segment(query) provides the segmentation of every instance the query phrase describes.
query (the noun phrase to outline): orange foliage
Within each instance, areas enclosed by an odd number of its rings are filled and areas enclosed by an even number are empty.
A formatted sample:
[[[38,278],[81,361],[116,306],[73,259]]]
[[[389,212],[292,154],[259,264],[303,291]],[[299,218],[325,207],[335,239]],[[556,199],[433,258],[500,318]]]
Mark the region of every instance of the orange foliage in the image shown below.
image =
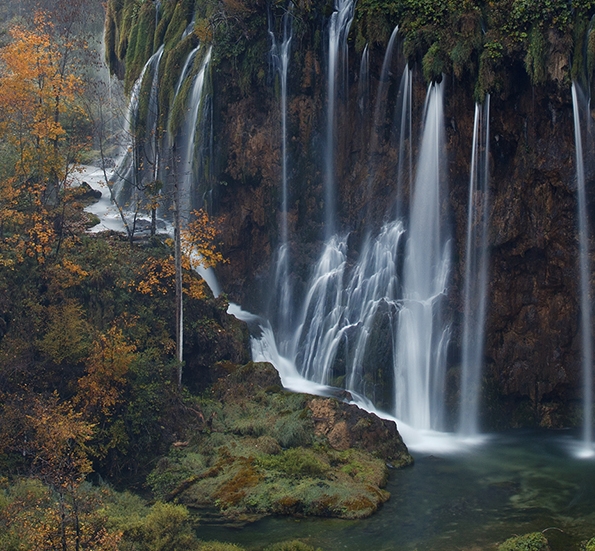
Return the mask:
[[[205,298],[204,281],[191,273],[200,266],[208,268],[225,261],[216,247],[217,227],[204,210],[199,211],[193,211],[193,221],[189,223],[187,229],[182,231],[182,246],[184,253],[182,260],[182,266],[185,271],[183,275],[183,290],[187,296],[197,299]],[[173,293],[175,289],[175,264],[173,255],[162,258],[149,258],[142,266],[138,275],[139,281],[130,285],[141,293],[152,296],[162,294]]]
[[[216,240],[217,234],[217,228],[216,224],[203,209],[196,210],[191,213],[193,218],[185,230],[182,231],[182,247],[191,265],[195,270],[199,265],[207,268],[216,266],[216,265],[225,261],[220,252],[218,252]]]
[[[0,61],[2,68],[0,79],[0,101],[4,107],[0,121],[0,134],[9,140],[16,140],[19,145],[24,145],[23,139],[32,137],[39,141],[48,141],[52,143],[64,137],[65,131],[60,121],[60,116],[71,108],[82,85],[80,78],[65,70],[63,50],[58,46],[52,36],[53,27],[43,12],[37,12],[33,30],[18,26],[13,27],[10,32],[12,39],[0,52]],[[37,147],[27,148],[22,151],[21,162],[35,160],[38,156]],[[62,48],[68,48],[72,44],[61,44]],[[22,132],[15,132],[16,126]]]
[[[0,523],[19,544],[18,549],[42,551],[69,550],[118,551],[122,535],[120,531],[109,531],[105,528],[106,518],[100,509],[102,502],[96,495],[90,494],[79,496],[79,492],[73,492],[68,500],[64,494],[49,491],[50,489],[33,480],[22,480],[14,483],[11,489],[17,490],[5,507],[0,509]],[[9,549],[17,549],[11,545]]]
[[[158,258],[150,257],[145,261],[141,267],[139,275],[141,279],[135,286],[137,291],[143,294],[147,294],[151,296],[158,294],[166,294],[173,289],[173,280],[175,273],[175,269],[173,257],[169,256],[164,258]]]
[[[92,438],[93,426],[83,419],[82,413],[74,411],[72,404],[68,402],[60,402],[56,391],[47,399],[35,398],[32,414],[28,416],[28,421],[34,433],[34,463],[41,478],[56,489],[70,491],[78,486],[92,470],[91,463],[87,455],[86,443]]]
[[[86,375],[78,380],[79,392],[76,399],[92,415],[98,415],[109,416],[114,406],[119,403],[126,383],[126,375],[130,366],[135,358],[136,347],[132,344],[127,343],[122,331],[116,327],[112,327],[104,334],[99,335],[93,344],[93,349],[86,363],[87,368]]]
[[[71,119],[82,114],[75,102],[82,88],[82,80],[71,71],[70,61],[73,43],[65,38],[59,39],[52,24],[42,11],[35,15],[34,27],[14,26],[10,31],[11,41],[0,49],[0,138],[7,154],[2,160],[6,165],[0,178],[0,244],[4,245],[0,251],[0,265],[8,266],[28,256],[44,262],[57,239],[56,228],[51,210],[62,201],[61,193],[69,184],[69,178],[76,152],[86,144],[73,145],[63,124],[65,117]]]

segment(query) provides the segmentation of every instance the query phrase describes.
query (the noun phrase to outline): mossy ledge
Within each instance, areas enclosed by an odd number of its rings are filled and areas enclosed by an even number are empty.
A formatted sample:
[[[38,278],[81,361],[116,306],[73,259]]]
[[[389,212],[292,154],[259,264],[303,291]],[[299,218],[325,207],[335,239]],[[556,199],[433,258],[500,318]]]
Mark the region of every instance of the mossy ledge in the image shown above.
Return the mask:
[[[413,461],[393,422],[383,420],[356,407],[331,398],[321,398],[289,392],[283,389],[277,372],[271,364],[252,362],[240,367],[230,364],[219,364],[220,379],[191,406],[198,413],[196,425],[188,441],[175,444],[168,456],[160,460],[148,479],[157,498],[183,504],[196,510],[239,523],[250,522],[269,515],[317,516],[352,519],[369,517],[391,496],[385,489],[390,467],[410,466]]]

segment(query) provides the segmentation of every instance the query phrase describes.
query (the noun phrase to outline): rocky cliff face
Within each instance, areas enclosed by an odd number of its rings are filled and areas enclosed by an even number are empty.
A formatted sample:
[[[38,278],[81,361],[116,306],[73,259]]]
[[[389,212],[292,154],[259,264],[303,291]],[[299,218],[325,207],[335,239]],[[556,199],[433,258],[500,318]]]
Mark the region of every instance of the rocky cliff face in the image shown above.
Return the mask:
[[[349,40],[347,76],[338,93],[335,170],[337,186],[337,213],[342,231],[350,232],[350,259],[356,260],[360,242],[368,228],[377,231],[395,202],[399,147],[393,136],[393,114],[398,95],[399,77],[407,60],[414,71],[411,147],[416,158],[428,77],[446,80],[445,128],[447,139],[449,195],[447,204],[454,240],[454,263],[449,284],[449,309],[454,313],[449,359],[449,404],[455,404],[458,390],[467,201],[475,100],[491,92],[489,284],[483,408],[484,426],[561,426],[575,423],[580,391],[580,345],[577,282],[576,176],[570,82],[591,59],[571,52],[588,19],[588,10],[518,14],[515,1],[499,1],[486,8],[440,8],[440,14],[364,2],[358,4]],[[173,23],[181,29],[194,19],[195,40],[213,41],[220,52],[211,69],[212,87],[213,153],[209,182],[214,211],[222,216],[223,253],[230,261],[217,272],[223,287],[231,298],[256,311],[266,311],[273,258],[280,240],[280,186],[282,163],[279,84],[269,64],[265,13],[271,30],[279,32],[282,10],[259,1],[227,1],[215,8],[208,2],[171,2],[165,2],[161,35],[174,42]],[[300,296],[322,245],[324,209],[324,169],[326,82],[325,35],[332,6],[300,2],[294,9],[294,32],[288,84],[289,242],[293,260],[291,278],[296,296]],[[388,85],[380,86],[380,74],[389,35],[395,23],[403,24],[402,41],[395,47]],[[115,70],[131,60],[120,40],[108,52]],[[367,42],[369,55],[369,83],[362,82],[362,49]],[[108,14],[108,27],[113,35],[119,19]],[[182,25],[176,15],[183,5],[188,14]],[[455,31],[449,34],[451,19],[456,17]],[[378,116],[380,100],[387,103]],[[118,33],[126,32],[122,21]],[[507,8],[512,15],[506,24]]]

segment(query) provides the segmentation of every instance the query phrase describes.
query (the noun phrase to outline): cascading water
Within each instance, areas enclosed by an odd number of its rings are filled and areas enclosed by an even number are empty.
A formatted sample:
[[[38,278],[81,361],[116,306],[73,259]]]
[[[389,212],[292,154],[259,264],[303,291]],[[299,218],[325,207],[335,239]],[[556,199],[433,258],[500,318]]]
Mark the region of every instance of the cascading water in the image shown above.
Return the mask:
[[[360,114],[364,115],[367,111],[370,93],[369,78],[369,46],[367,43],[362,53],[358,82],[358,106]]]
[[[138,164],[136,157],[136,142],[134,134],[138,117],[140,94],[141,89],[145,75],[149,71],[153,71],[158,72],[156,68],[162,56],[164,47],[162,45],[149,59],[145,64],[138,78],[134,84],[130,96],[125,123],[124,133],[127,143],[124,154],[120,160],[114,172],[114,179],[117,186],[117,195],[121,192],[123,188],[131,185],[135,185],[136,181]]]
[[[444,406],[444,385],[446,354],[450,336],[450,328],[443,318],[442,305],[445,295],[450,265],[450,243],[442,210],[446,191],[444,154],[445,148],[443,106],[443,83],[430,85],[426,102],[424,127],[411,206],[403,276],[403,303],[399,315],[395,349],[396,353],[395,378],[396,416],[414,428],[439,430],[443,428]]]
[[[277,304],[278,327],[282,331],[287,331],[291,317],[291,288],[289,282],[289,259],[288,232],[288,202],[289,184],[288,180],[287,121],[287,84],[292,36],[292,16],[291,11],[287,10],[284,15],[282,21],[283,36],[280,44],[277,40],[273,30],[269,28],[269,33],[272,43],[270,54],[274,71],[279,75],[281,98],[280,105],[281,113],[282,153],[281,214],[280,243],[277,256],[275,280],[278,297]]]
[[[311,278],[300,325],[295,334],[297,338],[293,343],[292,357],[297,358],[296,363],[301,374],[308,379],[323,384],[329,384],[338,341],[337,336],[343,329],[344,316],[343,283],[346,264],[346,240],[334,235],[328,242]]]
[[[467,240],[466,245],[464,287],[464,307],[461,372],[461,392],[459,416],[459,433],[465,436],[476,436],[479,431],[478,417],[479,413],[480,380],[483,369],[488,270],[488,257],[487,240],[488,236],[489,174],[489,121],[490,95],[485,98],[483,106],[476,104],[475,109],[474,125],[468,200]]]
[[[344,386],[348,390],[378,401],[383,399],[377,392],[376,384],[386,382],[374,381],[373,374],[378,372],[379,366],[375,365],[376,353],[370,346],[373,339],[377,348],[379,342],[390,342],[393,328],[392,321],[396,320],[399,308],[399,281],[397,273],[397,257],[401,238],[404,232],[403,225],[399,220],[385,225],[377,236],[366,240],[361,249],[359,260],[351,269],[347,269],[347,238],[334,237],[328,242],[311,278],[300,325],[297,330],[292,352],[299,371],[305,378],[321,384],[334,384],[333,378],[337,376],[344,378]],[[341,373],[337,372],[336,363],[339,353],[343,367]]]
[[[326,241],[323,252],[308,283],[299,323],[279,345],[280,354],[270,342],[270,328],[262,333],[269,336],[256,341],[255,356],[262,359],[274,351],[273,363],[294,364],[296,372],[306,379],[324,385],[338,385],[386,410],[395,411],[398,418],[417,429],[440,429],[442,424],[445,360],[450,334],[440,308],[445,294],[450,262],[450,246],[443,211],[445,195],[443,153],[445,149],[442,107],[443,85],[432,85],[426,103],[424,128],[404,258],[402,253],[406,227],[399,218],[385,224],[377,234],[371,234],[363,239],[356,262],[349,261],[347,236],[334,235]],[[403,78],[408,91],[411,74],[406,66]],[[410,96],[407,92],[401,111],[410,110]],[[401,139],[410,141],[410,132],[401,132]],[[407,146],[400,143],[400,149],[405,150]]]
[[[391,81],[391,67],[395,42],[398,34],[399,27],[395,26],[388,43],[383,62],[377,88],[370,140],[368,166],[368,180],[366,193],[367,197],[365,201],[368,208],[371,204],[371,196],[373,191],[373,187],[377,176],[377,165],[381,146],[384,142],[388,126],[387,123],[387,112],[389,104],[388,98]]]
[[[141,170],[146,169],[150,174],[150,180],[156,180],[159,168],[159,140],[157,126],[159,116],[158,93],[159,71],[160,63],[164,49],[163,44],[157,52],[157,56],[155,64],[149,97],[147,116],[145,123],[146,131],[147,135],[143,141],[143,149],[144,157],[140,163]]]
[[[188,98],[188,112],[179,141],[179,153],[180,153],[177,185],[180,185],[180,217],[186,223],[193,206],[192,195],[195,188],[195,182],[197,178],[197,173],[195,160],[198,129],[197,125],[203,100],[207,72],[211,57],[212,48],[210,46],[195,77]]]
[[[405,193],[408,197],[412,197],[413,171],[412,130],[412,72],[406,64],[401,80],[395,112],[396,121],[394,127],[399,128],[398,137],[398,153],[396,207],[396,216],[401,219],[405,218]]]
[[[578,218],[580,297],[580,308],[581,312],[580,325],[582,344],[583,400],[583,441],[584,455],[590,455],[594,454],[592,421],[593,411],[593,359],[591,326],[592,328],[590,281],[591,272],[589,254],[589,232],[585,186],[585,178],[581,123],[581,106],[589,106],[577,84],[573,81],[572,88],[577,186]],[[590,113],[588,107],[585,112]]]
[[[195,57],[200,48],[200,43],[189,53],[185,61],[181,71],[180,76],[176,85],[174,96],[174,102],[179,93],[182,86],[188,75]]]
[[[336,193],[335,186],[336,110],[337,88],[345,80],[344,75],[347,62],[347,38],[354,15],[355,0],[335,0],[335,10],[330,18],[329,25],[327,90],[327,118],[325,168],[325,236],[327,240],[336,233]]]
[[[385,112],[388,104],[387,97],[390,83],[391,63],[392,63],[394,46],[398,33],[399,28],[397,25],[393,31],[389,40],[382,65],[376,98],[374,116],[374,131],[373,136],[377,141],[377,135],[381,130],[384,125]],[[372,147],[373,154],[375,147]]]

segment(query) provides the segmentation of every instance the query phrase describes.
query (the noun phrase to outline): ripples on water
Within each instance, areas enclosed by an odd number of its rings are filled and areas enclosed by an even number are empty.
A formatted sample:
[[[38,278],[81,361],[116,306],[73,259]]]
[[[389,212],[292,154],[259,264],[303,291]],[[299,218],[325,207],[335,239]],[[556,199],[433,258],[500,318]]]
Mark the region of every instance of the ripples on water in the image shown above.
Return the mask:
[[[514,431],[488,437],[480,445],[463,447],[449,453],[414,452],[416,462],[414,467],[392,473],[388,488],[392,497],[376,515],[363,521],[345,521],[333,519],[266,519],[240,530],[205,527],[198,528],[200,538],[235,542],[249,549],[283,540],[299,538],[326,551],[339,550],[409,551],[420,550],[444,551],[496,549],[498,543],[512,536],[543,530],[553,551],[570,551],[579,548],[580,541],[595,536],[595,460],[581,458],[580,449],[570,432],[544,432]]]

